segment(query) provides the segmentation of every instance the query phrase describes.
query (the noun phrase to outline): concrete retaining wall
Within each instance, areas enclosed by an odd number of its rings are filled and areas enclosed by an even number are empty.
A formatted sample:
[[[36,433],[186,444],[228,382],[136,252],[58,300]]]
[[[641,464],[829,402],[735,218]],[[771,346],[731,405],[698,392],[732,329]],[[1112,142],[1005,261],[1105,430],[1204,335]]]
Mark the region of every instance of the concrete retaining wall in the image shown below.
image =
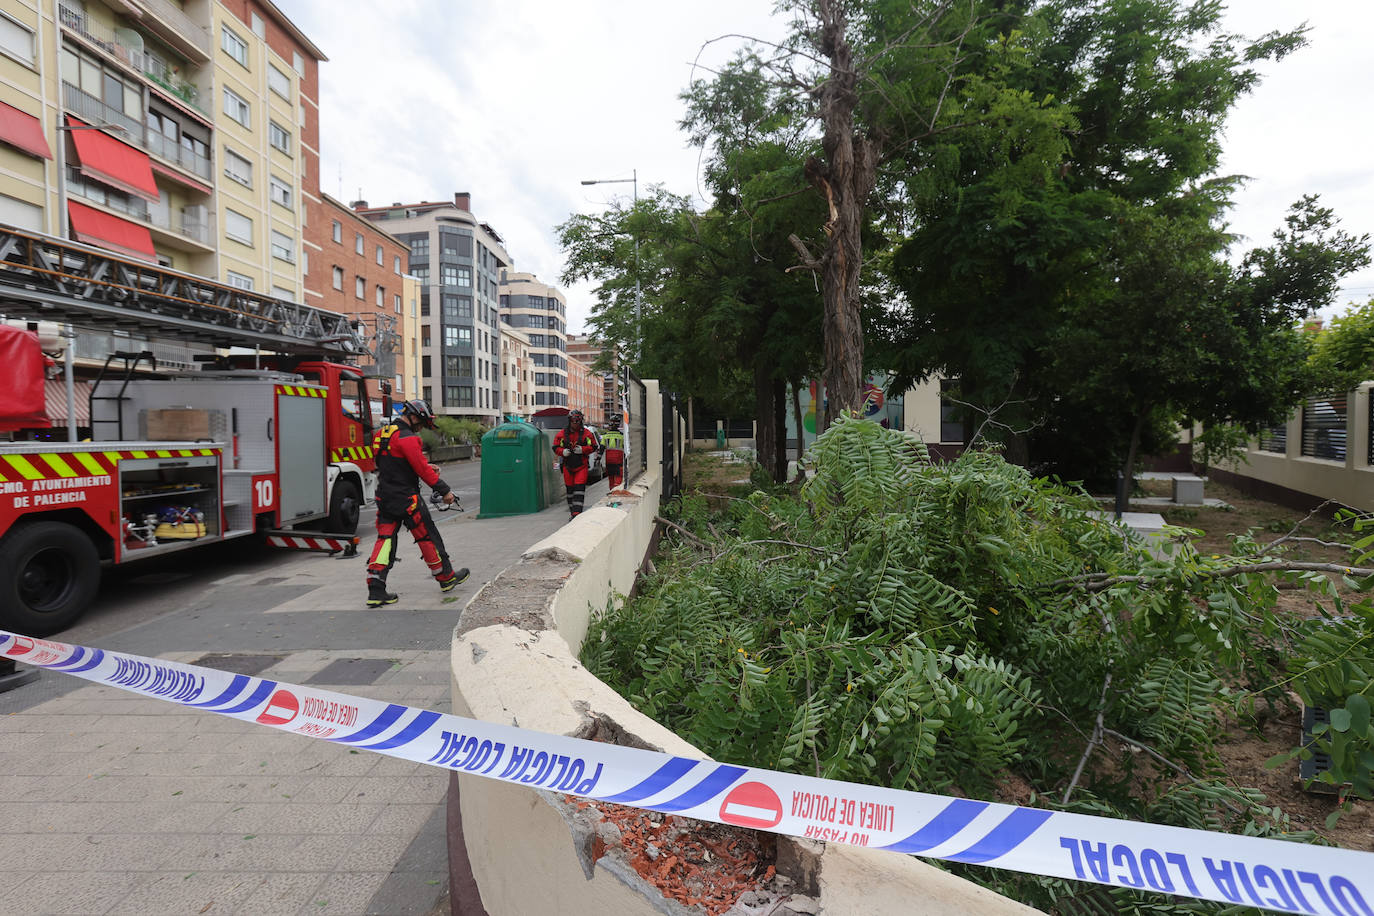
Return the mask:
[[[477,593],[463,611],[452,647],[453,713],[485,720],[700,758],[706,755],[637,710],[583,668],[576,658],[593,608],[604,607],[611,596],[627,594],[651,545],[661,490],[659,411],[650,409],[648,471],[627,489],[634,495],[616,498],[620,506],[597,505],[537,545]],[[453,774],[449,805],[457,806],[461,828],[450,830],[454,913],[511,916],[539,913],[594,913],[600,916],[698,913],[663,898],[612,851],[597,859],[591,852],[592,831],[583,814],[552,793],[538,792],[479,777]],[[807,912],[830,914],[1022,914],[1036,912],[907,856],[779,837],[779,871],[797,879],[798,898],[772,911],[777,916]],[[648,382],[650,403],[657,402],[657,383]]]

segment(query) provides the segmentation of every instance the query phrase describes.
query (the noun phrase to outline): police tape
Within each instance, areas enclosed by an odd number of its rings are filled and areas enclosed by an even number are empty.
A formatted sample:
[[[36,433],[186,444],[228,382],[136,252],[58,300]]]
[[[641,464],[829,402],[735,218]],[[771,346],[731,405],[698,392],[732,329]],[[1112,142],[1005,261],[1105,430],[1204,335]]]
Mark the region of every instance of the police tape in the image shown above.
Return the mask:
[[[21,636],[0,630],[0,656],[198,709],[444,769],[607,802],[771,832],[1146,891],[1318,916],[1374,916],[1374,853],[1141,823],[869,786],[694,759],[517,728],[229,672]]]

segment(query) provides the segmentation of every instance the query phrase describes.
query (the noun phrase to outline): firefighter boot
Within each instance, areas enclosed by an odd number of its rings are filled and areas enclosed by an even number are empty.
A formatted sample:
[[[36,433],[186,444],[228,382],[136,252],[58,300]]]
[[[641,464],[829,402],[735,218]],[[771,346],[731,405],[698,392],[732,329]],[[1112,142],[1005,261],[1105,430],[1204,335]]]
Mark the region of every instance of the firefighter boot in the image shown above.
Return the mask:
[[[468,568],[461,568],[455,571],[446,559],[443,569],[436,578],[442,593],[450,591],[463,582],[467,580],[470,574]]]
[[[368,578],[368,594],[366,606],[372,608],[393,604],[398,601],[398,595],[387,591],[385,581],[377,578]]]

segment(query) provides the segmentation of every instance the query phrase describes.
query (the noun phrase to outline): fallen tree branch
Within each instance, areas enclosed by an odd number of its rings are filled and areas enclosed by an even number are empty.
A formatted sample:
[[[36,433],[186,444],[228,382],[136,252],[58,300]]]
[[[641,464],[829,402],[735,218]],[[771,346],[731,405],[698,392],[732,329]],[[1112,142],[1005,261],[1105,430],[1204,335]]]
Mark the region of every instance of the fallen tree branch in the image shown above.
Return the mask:
[[[708,550],[711,550],[711,545],[683,527],[660,516],[655,515],[654,519],[656,522],[677,531],[696,544]]]
[[[1101,744],[1104,728],[1104,718],[1107,692],[1112,680],[1112,672],[1108,670],[1102,686],[1099,707],[1093,732],[1078,763],[1072,778],[1065,790],[1060,805],[1067,805],[1074,790],[1082,775],[1093,750]]]

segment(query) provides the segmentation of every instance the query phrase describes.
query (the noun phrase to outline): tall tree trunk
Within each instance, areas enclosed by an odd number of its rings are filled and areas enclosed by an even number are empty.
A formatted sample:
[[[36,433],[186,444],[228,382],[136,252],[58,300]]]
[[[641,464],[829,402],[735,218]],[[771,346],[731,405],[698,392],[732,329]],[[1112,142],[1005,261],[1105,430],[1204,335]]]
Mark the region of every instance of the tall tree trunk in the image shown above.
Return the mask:
[[[860,314],[859,283],[863,257],[861,233],[866,200],[874,185],[876,172],[876,149],[870,138],[855,129],[854,115],[858,100],[856,72],[852,48],[846,35],[847,20],[842,0],[816,0],[815,11],[819,20],[818,51],[829,60],[829,74],[819,91],[819,108],[823,126],[822,157],[808,160],[805,175],[826,199],[830,215],[825,227],[826,245],[819,259],[824,303],[824,376],[829,397],[825,426],[844,409],[858,410],[862,404],[864,343]]]
[[[772,383],[773,393],[773,413],[769,420],[774,424],[776,448],[774,463],[771,468],[773,478],[776,483],[785,483],[787,479],[787,468],[788,462],[786,446],[786,382],[774,378]]]
[[[777,455],[781,448],[775,420],[776,409],[773,382],[770,368],[761,360],[756,360],[754,368],[755,419],[757,461],[772,474],[776,465]]]
[[[1133,476],[1136,457],[1144,425],[1147,415],[1147,411],[1145,405],[1138,405],[1136,419],[1132,432],[1127,455],[1122,471],[1127,492],[1127,500],[1133,488]]]

